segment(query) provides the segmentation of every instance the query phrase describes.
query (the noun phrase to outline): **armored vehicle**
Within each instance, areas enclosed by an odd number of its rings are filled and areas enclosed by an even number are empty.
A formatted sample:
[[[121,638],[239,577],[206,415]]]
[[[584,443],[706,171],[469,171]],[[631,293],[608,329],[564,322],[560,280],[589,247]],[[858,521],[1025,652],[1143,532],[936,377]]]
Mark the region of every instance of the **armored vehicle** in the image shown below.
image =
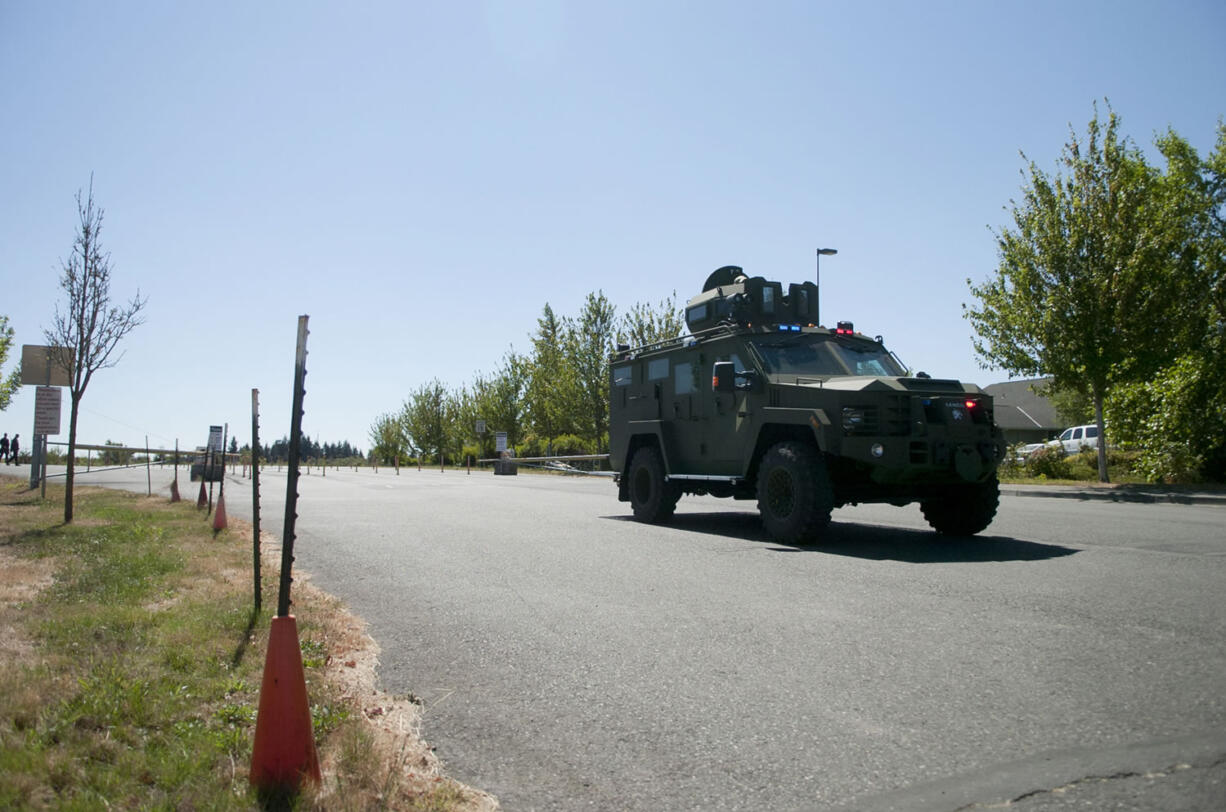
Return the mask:
[[[766,531],[785,544],[818,540],[835,507],[872,502],[903,506],[917,501],[928,523],[941,534],[971,536],[990,525],[999,503],[997,468],[1007,448],[993,418],[993,399],[974,385],[910,374],[878,337],[861,335],[850,322],[838,322],[834,329],[818,326],[818,286],[811,282],[788,285],[745,275],[739,266],[724,266],[710,275],[700,294],[689,301],[685,313],[690,335],[638,348],[619,346],[610,363],[610,457],[620,501],[629,501],[636,519],[654,524],[669,521],[683,493],[756,500]]]

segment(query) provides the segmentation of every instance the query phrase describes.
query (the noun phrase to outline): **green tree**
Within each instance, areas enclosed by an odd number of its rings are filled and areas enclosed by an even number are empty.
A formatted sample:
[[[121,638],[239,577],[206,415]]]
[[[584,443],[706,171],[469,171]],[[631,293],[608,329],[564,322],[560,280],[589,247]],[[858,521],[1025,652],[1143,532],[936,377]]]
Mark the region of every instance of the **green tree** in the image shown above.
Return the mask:
[[[570,329],[568,321],[557,317],[551,306],[547,302],[538,321],[537,331],[531,336],[532,354],[527,364],[527,375],[525,397],[525,413],[533,431],[549,445],[559,434],[577,434],[575,420],[579,398],[573,365],[569,363],[566,353]]]
[[[458,463],[465,463],[467,459],[466,455],[474,450],[478,454],[478,458],[488,458],[493,456],[494,441],[492,432],[487,424],[484,434],[478,435],[476,429],[477,420],[485,420],[480,413],[480,402],[475,387],[482,376],[478,375],[472,387],[462,386],[450,393],[452,415],[450,447],[459,452]]]
[[[1170,130],[1155,142],[1168,162],[1162,188],[1163,228],[1160,237],[1167,246],[1173,263],[1190,283],[1182,287],[1180,307],[1169,316],[1188,332],[1183,341],[1170,347],[1170,361],[1154,376],[1120,386],[1107,407],[1112,428],[1122,440],[1136,444],[1141,450],[1140,469],[1153,480],[1226,479],[1226,218],[1226,125],[1219,124],[1215,150],[1203,161],[1188,142]]]
[[[379,416],[371,426],[369,432],[369,438],[371,442],[371,459],[381,461],[385,464],[395,464],[401,459],[408,459],[408,445],[400,415],[385,414]]]
[[[76,437],[80,403],[95,371],[116,365],[122,356],[111,357],[119,343],[131,330],[143,323],[142,311],[147,301],[137,294],[124,305],[113,305],[110,294],[111,263],[109,254],[103,252],[100,240],[104,211],[94,203],[91,178],[88,196],[83,200],[81,190],[76,195],[79,222],[71,256],[63,262],[60,284],[67,297],[66,307],[62,312],[57,305],[52,328],[44,332],[47,342],[52,348],[52,361],[66,371],[69,377],[70,404],[68,458],[65,481],[64,523],[72,522]]]
[[[1150,480],[1174,482],[1204,479],[1222,480],[1226,470],[1226,387],[1222,384],[1226,373],[1226,362],[1219,343],[1217,353],[1188,353],[1144,383],[1120,387],[1113,395],[1108,411],[1113,429],[1123,442],[1136,444],[1141,451],[1137,469]]]
[[[1100,437],[1098,458],[1099,480],[1107,482],[1104,404],[1115,385],[1150,377],[1169,359],[1170,347],[1187,333],[1177,318],[1173,320],[1189,282],[1172,261],[1163,218],[1162,178],[1129,139],[1120,137],[1118,116],[1109,109],[1105,127],[1096,110],[1084,140],[1071,130],[1053,178],[1030,161],[1021,201],[1012,203],[1013,226],[997,233],[999,263],[995,276],[980,286],[967,281],[979,304],[964,311],[976,329],[975,350],[986,366],[1000,366],[1012,374],[1053,376],[1055,388],[1083,393],[1091,399]]]
[[[453,442],[454,446],[464,450],[464,446],[475,441],[478,445],[477,452],[480,458],[485,456],[483,449],[484,437],[479,437],[476,432],[476,421],[480,418],[477,400],[474,389],[467,386],[463,386],[451,393],[454,411],[453,427],[456,436]]]
[[[14,368],[8,376],[0,376],[0,411],[4,411],[9,405],[13,396],[20,385],[20,369]],[[1,373],[13,346],[14,329],[9,326],[8,316],[0,315],[0,371]]]
[[[420,452],[435,450],[440,462],[445,462],[447,452],[452,449],[455,436],[455,402],[443,383],[436,379],[416,389],[402,408],[401,421],[412,445]]]
[[[592,447],[600,451],[607,449],[609,394],[608,360],[613,351],[616,309],[609,302],[602,291],[588,294],[582,311],[567,336],[566,354],[572,367],[578,392],[580,413],[575,415],[574,422],[580,427],[582,435],[592,440]]]
[[[618,343],[625,343],[632,347],[638,347],[681,336],[685,328],[684,316],[676,301],[676,291],[654,306],[648,303],[637,303],[623,316],[616,330]]]
[[[483,457],[492,457],[495,452],[495,432],[503,432],[507,434],[508,447],[513,447],[521,442],[523,433],[524,392],[525,388],[527,361],[512,350],[504,356],[501,367],[491,375],[477,374],[469,390],[471,413],[464,418],[473,423],[478,419],[485,420],[487,432],[479,439]]]

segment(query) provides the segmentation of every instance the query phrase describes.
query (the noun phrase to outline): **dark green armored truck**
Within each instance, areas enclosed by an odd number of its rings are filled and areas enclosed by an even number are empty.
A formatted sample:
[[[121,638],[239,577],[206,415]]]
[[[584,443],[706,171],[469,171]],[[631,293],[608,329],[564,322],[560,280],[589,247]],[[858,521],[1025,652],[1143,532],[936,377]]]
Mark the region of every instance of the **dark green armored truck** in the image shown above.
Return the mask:
[[[745,275],[740,267],[726,266],[715,271],[685,309],[689,335],[640,348],[619,347],[610,362],[610,455],[620,501],[629,501],[637,520],[655,523],[669,521],[683,493],[756,500],[766,530],[780,542],[801,543],[817,540],[830,521],[832,508],[861,503],[918,504],[933,529],[948,535],[974,535],[991,524],[1000,497],[996,470],[1006,451],[1002,435],[994,422],[992,398],[974,385],[920,375],[913,378],[880,339],[856,333],[851,323],[839,322],[834,330],[818,326],[818,286],[811,282],[787,285]]]

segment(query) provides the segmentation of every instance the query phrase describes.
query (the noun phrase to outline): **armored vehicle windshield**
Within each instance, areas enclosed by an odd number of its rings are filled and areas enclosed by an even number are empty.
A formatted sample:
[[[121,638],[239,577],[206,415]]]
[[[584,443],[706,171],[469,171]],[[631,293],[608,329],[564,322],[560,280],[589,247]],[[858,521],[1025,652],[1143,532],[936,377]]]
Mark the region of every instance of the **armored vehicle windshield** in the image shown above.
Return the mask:
[[[904,376],[906,372],[881,344],[866,340],[809,333],[773,336],[751,339],[769,373],[789,375],[834,376],[846,375],[863,376]]]

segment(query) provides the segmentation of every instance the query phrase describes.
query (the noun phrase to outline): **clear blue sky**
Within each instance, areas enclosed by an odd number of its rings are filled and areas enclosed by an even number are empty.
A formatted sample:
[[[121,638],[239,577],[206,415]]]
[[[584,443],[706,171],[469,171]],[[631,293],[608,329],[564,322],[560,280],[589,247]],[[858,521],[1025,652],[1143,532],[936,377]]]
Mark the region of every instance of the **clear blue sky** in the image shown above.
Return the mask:
[[[1109,98],[1127,133],[1144,147],[1169,126],[1207,152],[1226,103],[1226,3],[1205,2],[624,2],[250,3],[0,1],[0,312],[9,316],[19,344],[40,344],[60,300],[59,269],[75,236],[75,193],[90,182],[106,216],[102,240],[112,256],[114,297],[148,296],[147,322],[128,337],[120,366],[98,372],[83,401],[80,441],[202,445],[209,424],[228,422],[242,444],[250,437],[250,389],[261,389],[263,440],[288,433],[297,315],[311,315],[304,429],[315,439],[369,447],[368,426],[433,377],[455,387],[496,368],[508,347],[522,351],[546,301],[560,314],[577,314],[587,293],[601,289],[620,310],[675,293],[683,303],[714,268],[728,263],[784,283],[812,278],[817,246],[839,249],[822,262],[822,321],[853,320],[862,332],[880,335],[913,368],[987,385],[1006,376],[977,367],[963,310],[968,279],[984,280],[997,266],[992,229],[1004,225],[1022,180],[1020,151],[1050,171],[1071,126],[1083,132],[1095,101]],[[25,390],[0,417],[0,429],[31,436],[34,393]]]

